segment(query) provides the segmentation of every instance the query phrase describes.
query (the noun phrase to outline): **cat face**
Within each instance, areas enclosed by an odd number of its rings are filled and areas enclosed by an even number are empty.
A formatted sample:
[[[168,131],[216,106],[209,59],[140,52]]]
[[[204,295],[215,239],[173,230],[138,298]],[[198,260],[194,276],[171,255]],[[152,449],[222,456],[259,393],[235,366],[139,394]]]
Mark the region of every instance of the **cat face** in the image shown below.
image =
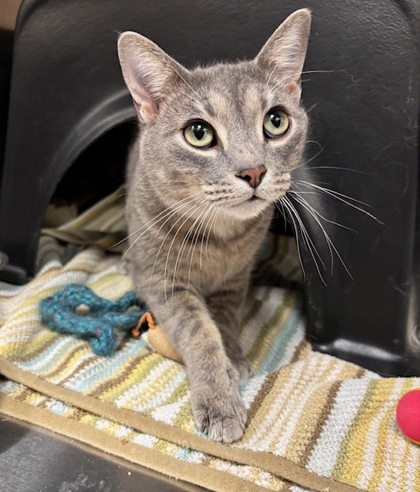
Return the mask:
[[[192,197],[199,205],[197,213],[203,208],[212,207],[240,220],[256,216],[282,196],[290,186],[290,171],[299,163],[304,147],[307,130],[307,116],[300,103],[300,78],[309,35],[310,15],[306,9],[294,13],[277,29],[254,60],[229,64],[221,64],[189,71],[180,65],[149,40],[134,33],[124,33],[119,40],[119,54],[124,77],[133,98],[140,120],[140,161],[138,165],[148,182],[166,205],[178,203],[187,197]]]

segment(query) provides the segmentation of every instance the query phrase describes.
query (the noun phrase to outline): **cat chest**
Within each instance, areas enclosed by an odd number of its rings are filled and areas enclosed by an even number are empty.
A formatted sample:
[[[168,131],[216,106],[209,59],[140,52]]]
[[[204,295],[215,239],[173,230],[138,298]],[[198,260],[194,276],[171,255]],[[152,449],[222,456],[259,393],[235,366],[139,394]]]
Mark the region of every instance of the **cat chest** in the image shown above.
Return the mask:
[[[246,279],[252,266],[255,253],[255,247],[251,244],[235,244],[234,242],[221,245],[204,242],[202,243],[197,243],[189,255],[176,265],[176,262],[171,265],[176,270],[175,274],[177,281],[183,283],[187,281],[202,293],[206,295],[218,290],[227,288],[231,282],[236,281],[240,277]]]

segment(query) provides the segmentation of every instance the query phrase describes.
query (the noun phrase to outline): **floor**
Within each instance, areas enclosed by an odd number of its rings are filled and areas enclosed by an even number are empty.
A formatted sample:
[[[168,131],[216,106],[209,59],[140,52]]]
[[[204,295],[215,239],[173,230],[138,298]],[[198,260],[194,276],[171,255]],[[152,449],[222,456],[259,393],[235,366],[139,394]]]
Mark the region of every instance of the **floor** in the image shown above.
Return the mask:
[[[118,460],[111,459],[104,453],[72,440],[57,435],[33,425],[27,425],[0,414],[0,492],[158,492],[175,491],[199,492],[205,489],[168,478],[155,472]]]

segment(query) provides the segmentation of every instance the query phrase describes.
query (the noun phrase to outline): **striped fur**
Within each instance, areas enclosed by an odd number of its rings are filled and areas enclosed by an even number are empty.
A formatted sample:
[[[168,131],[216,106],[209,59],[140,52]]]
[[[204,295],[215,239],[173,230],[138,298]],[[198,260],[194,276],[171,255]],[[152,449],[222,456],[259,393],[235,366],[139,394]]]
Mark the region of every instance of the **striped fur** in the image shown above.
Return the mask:
[[[175,346],[185,362],[191,386],[191,402],[197,426],[213,440],[229,443],[241,438],[246,424],[246,409],[238,391],[238,380],[249,376],[249,366],[237,341],[239,322],[255,257],[269,226],[275,202],[286,193],[290,185],[290,172],[300,161],[306,140],[307,116],[300,103],[300,78],[309,35],[310,13],[301,9],[292,15],[279,27],[254,60],[186,70],[150,41],[134,33],[124,33],[119,40],[119,53],[123,74],[139,115],[140,135],[130,155],[127,180],[127,218],[129,230],[127,255],[134,284]],[[217,144],[203,150],[188,144],[181,131],[193,120],[203,120],[212,126],[217,136]],[[269,111],[280,106],[289,117],[290,128],[282,138],[271,139],[264,135],[263,122]],[[262,166],[267,171],[255,189],[239,176],[244,171]]]

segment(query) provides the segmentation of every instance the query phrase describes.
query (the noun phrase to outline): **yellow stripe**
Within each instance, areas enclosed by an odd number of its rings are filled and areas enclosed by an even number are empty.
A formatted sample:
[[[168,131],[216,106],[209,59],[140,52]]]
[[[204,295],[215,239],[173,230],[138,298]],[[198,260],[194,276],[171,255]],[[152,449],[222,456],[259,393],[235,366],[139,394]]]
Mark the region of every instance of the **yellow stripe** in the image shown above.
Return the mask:
[[[393,384],[382,384],[383,380],[373,380],[368,389],[364,400],[346,436],[340,449],[337,461],[337,465],[333,471],[333,477],[342,481],[355,484],[359,483],[360,477],[369,471],[371,473],[370,464],[366,462],[366,450],[371,450],[375,443],[379,443],[378,436],[372,441],[367,441],[367,436],[372,425],[378,417],[378,413],[381,411],[383,402],[388,401],[393,389]]]
[[[158,396],[163,399],[160,405],[166,405],[168,398],[171,394],[170,385],[180,369],[175,364],[171,364],[171,365],[166,371],[150,382],[146,391],[141,394],[141,406],[146,407],[154,399]],[[136,394],[134,400],[130,400],[130,408],[133,408],[134,404],[138,403],[140,395]],[[143,412],[149,414],[155,409],[148,409]],[[164,394],[167,392],[167,395]]]
[[[6,344],[1,347],[1,353],[4,357],[9,358],[18,362],[25,360],[30,360],[33,356],[33,354],[39,350],[43,345],[45,345],[58,336],[57,334],[46,330],[38,334],[32,338],[30,343],[25,343],[13,342]]]
[[[128,375],[125,380],[103,392],[98,397],[99,399],[105,401],[114,402],[133,385],[137,383],[162,362],[162,359],[156,354],[153,353],[143,359],[134,367],[132,372]]]

